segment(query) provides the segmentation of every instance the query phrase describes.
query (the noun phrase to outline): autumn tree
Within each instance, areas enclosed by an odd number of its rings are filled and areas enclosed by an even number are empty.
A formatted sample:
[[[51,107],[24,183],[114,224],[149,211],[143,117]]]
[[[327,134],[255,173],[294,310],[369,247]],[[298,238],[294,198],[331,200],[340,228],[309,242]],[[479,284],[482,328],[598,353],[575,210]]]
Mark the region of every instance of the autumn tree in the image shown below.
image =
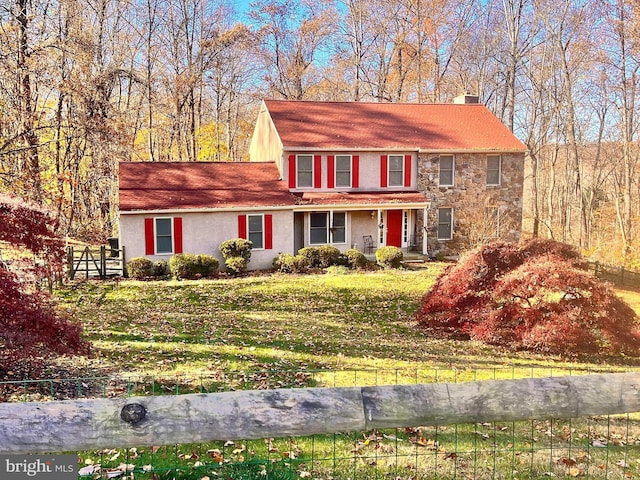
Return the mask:
[[[483,246],[470,252],[457,264],[451,267],[440,276],[435,285],[424,297],[417,318],[419,326],[430,335],[477,340],[509,348],[568,355],[585,354],[640,354],[640,333],[637,328],[638,318],[634,311],[608,287],[582,268],[581,258],[576,250],[569,245],[547,240],[533,240],[521,246],[499,242]]]
[[[324,0],[317,1],[303,0],[262,0],[252,4],[250,18],[258,28],[257,36],[258,40],[257,51],[265,72],[264,78],[270,91],[281,98],[297,100],[309,98],[309,91],[320,82],[314,74],[314,66],[318,63],[322,48],[330,38],[331,27],[334,23],[334,12],[330,3]]]
[[[24,278],[30,274],[41,276],[60,269],[64,254],[61,240],[55,236],[55,220],[50,214],[36,206],[28,204],[16,198],[0,195],[0,241],[14,249],[25,249],[42,262],[41,267],[32,261],[21,260],[11,264],[10,269],[4,262],[0,267],[0,347],[0,376],[16,378],[38,374],[43,365],[59,355],[87,353],[89,347],[81,337],[81,327],[57,313],[51,296],[42,291],[31,288]]]

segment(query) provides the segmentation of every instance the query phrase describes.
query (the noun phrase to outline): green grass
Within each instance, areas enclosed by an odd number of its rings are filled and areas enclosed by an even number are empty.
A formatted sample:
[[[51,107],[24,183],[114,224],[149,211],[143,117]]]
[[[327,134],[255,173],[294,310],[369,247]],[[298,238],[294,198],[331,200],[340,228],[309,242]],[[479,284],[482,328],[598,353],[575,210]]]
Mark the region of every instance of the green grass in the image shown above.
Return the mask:
[[[92,395],[159,394],[220,391],[239,388],[367,385],[467,381],[501,378],[537,377],[624,369],[638,364],[634,358],[563,358],[495,348],[479,343],[428,338],[414,325],[414,315],[422,296],[432,285],[445,264],[431,262],[421,269],[330,275],[270,275],[197,281],[162,281],[80,282],[56,292],[62,310],[83,324],[86,335],[93,345],[93,358],[70,361],[110,378],[91,390]],[[135,479],[265,478],[270,479],[319,478],[546,478],[550,476],[586,476],[596,478],[616,478],[639,474],[640,456],[627,450],[640,442],[640,429],[633,418],[576,420],[570,423],[544,421],[428,427],[298,438],[166,447],[80,453],[84,461],[99,463],[105,468],[135,463]],[[640,310],[640,296],[630,292],[619,292],[636,310]],[[609,448],[593,448],[593,441],[604,438]],[[627,462],[632,466],[624,469],[615,462]],[[154,472],[143,471],[150,464]]]
[[[636,362],[623,358],[565,358],[504,350],[474,342],[445,340],[426,337],[414,324],[414,314],[424,293],[431,287],[444,264],[430,263],[428,267],[414,270],[382,271],[343,275],[271,275],[196,281],[153,281],[93,282],[79,283],[57,292],[63,310],[83,325],[86,335],[93,345],[93,365],[105,371],[130,375],[190,375],[195,373],[232,372],[254,370],[346,370],[351,369],[418,370],[456,367],[459,375],[463,371],[485,371],[492,377],[495,368],[524,370],[530,377],[532,367],[546,376],[553,371],[586,370],[623,366]],[[634,297],[627,291],[626,300],[632,302]]]

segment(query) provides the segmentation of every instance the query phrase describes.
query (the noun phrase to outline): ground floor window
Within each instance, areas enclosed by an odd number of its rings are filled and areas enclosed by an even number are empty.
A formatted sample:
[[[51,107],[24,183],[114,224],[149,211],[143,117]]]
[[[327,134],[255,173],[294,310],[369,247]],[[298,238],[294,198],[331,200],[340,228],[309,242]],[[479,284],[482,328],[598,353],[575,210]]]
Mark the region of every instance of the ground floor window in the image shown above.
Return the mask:
[[[155,227],[156,253],[158,254],[173,253],[173,243],[172,220],[171,218],[155,218]]]
[[[248,228],[247,230],[248,238],[253,244],[252,249],[260,249],[264,248],[264,228],[263,215],[248,215],[247,218]]]
[[[346,242],[346,212],[314,212],[310,214],[309,244],[319,244],[342,243]]]
[[[452,238],[453,226],[453,209],[449,207],[445,208],[438,208],[438,227],[437,231],[438,235],[438,240],[449,240]]]

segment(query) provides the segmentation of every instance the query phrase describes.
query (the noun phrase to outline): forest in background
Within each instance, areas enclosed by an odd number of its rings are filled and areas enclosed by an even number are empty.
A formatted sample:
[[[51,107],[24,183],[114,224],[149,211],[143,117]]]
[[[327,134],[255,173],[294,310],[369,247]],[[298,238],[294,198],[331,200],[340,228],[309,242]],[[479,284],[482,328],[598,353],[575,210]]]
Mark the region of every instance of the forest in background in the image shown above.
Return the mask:
[[[640,8],[635,0],[258,0],[247,5],[227,0],[6,0],[0,4],[0,190],[49,206],[59,221],[60,233],[68,238],[99,242],[117,233],[117,179],[118,161],[245,161],[259,103],[263,98],[384,102],[449,102],[463,91],[475,94],[529,147],[524,234],[571,243],[595,259],[640,269],[640,165],[638,144],[640,68]]]

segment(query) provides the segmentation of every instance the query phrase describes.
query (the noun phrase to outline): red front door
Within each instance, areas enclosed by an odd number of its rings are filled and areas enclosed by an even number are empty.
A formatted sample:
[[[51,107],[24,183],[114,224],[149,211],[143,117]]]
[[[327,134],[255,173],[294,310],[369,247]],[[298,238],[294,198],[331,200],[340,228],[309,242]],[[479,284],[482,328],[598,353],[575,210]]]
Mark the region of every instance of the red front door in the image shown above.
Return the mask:
[[[402,210],[388,210],[386,213],[386,221],[387,225],[386,240],[386,245],[391,246],[402,247]]]

